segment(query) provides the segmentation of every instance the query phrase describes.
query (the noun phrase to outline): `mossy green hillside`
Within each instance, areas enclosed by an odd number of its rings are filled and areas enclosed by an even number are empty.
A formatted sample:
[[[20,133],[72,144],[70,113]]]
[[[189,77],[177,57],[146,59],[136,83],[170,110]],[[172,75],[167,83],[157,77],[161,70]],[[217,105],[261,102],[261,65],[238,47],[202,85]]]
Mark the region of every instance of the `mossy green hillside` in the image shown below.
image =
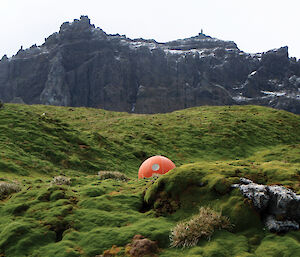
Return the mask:
[[[172,159],[177,166],[204,159],[209,160],[244,158],[254,153],[256,150],[281,144],[292,144],[300,141],[300,133],[299,116],[286,112],[268,108],[252,106],[207,107],[193,108],[168,114],[148,115],[133,115],[88,108],[69,108],[37,105],[33,106],[8,104],[0,111],[0,121],[1,151],[0,170],[20,174],[26,174],[36,172],[44,174],[72,170],[90,173],[101,170],[114,170],[121,171],[130,176],[135,176],[137,167],[145,158],[158,154],[165,155]]]
[[[300,117],[286,112],[257,106],[203,107],[189,109],[168,114],[146,115],[136,115],[85,108],[72,108],[35,105],[31,106],[7,104],[0,112],[0,180],[18,183],[22,190],[0,201],[0,255],[6,256],[94,256],[115,245],[123,248],[138,233],[158,242],[161,256],[296,256],[300,251],[300,232],[296,231],[281,235],[271,234],[264,229],[259,215],[237,189],[232,189],[230,184],[237,183],[240,177],[246,177],[263,184],[282,184],[300,194]],[[232,229],[216,231],[208,242],[204,237],[195,247],[183,249],[170,247],[169,234],[177,222],[190,219],[202,206],[208,206],[228,217],[233,225]],[[177,168],[158,178],[137,180],[138,167],[145,158],[157,154],[165,155],[174,161]],[[127,175],[130,180],[99,179],[97,172],[101,170],[119,171]],[[71,178],[71,185],[51,185],[52,177],[62,174]]]

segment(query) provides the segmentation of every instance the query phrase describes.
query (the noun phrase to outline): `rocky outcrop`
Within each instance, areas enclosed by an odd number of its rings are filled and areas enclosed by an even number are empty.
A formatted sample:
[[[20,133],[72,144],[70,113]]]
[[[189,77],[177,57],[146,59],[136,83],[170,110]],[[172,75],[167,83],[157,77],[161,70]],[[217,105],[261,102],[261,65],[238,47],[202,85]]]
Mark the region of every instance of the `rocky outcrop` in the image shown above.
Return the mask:
[[[82,16],[78,21],[63,23],[59,31],[49,36],[41,46],[34,45],[28,49],[21,48],[16,55],[10,58],[4,56],[0,61],[0,99],[9,102],[20,99],[28,104],[49,104],[53,105],[98,107],[110,110],[143,113],[167,112],[194,106],[208,105],[258,104],[300,113],[300,62],[288,56],[288,48],[284,47],[259,54],[247,54],[240,50],[234,42],[216,39],[201,33],[194,37],[163,43],[159,43],[154,40],[135,39],[133,40],[121,35],[109,35],[99,28],[91,24],[88,17]]]
[[[45,86],[40,96],[40,101],[45,104],[52,105],[61,105],[66,106],[70,105],[71,100],[71,96],[69,90],[69,88],[65,80],[65,72],[64,68],[62,64],[62,57],[60,53],[58,51],[58,53],[50,62],[50,68]]]
[[[263,219],[267,228],[272,232],[286,232],[290,230],[298,230],[300,222],[300,195],[296,194],[289,189],[282,186],[274,185],[269,186],[257,184],[248,179],[242,178],[240,180],[241,184],[235,184],[231,187],[238,188],[245,197],[251,200],[254,207],[260,212]]]

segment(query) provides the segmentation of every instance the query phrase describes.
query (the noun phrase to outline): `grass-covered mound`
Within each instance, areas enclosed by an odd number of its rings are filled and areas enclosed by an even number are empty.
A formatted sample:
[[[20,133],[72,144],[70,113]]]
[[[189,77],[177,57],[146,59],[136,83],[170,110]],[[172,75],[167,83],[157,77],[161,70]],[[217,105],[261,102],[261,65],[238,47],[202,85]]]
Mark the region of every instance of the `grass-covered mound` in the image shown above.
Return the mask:
[[[7,104],[0,111],[0,181],[18,185],[18,189],[5,195],[0,202],[0,256],[94,256],[117,245],[121,256],[125,254],[127,245],[137,233],[157,242],[160,249],[159,256],[296,256],[300,251],[300,232],[296,231],[281,235],[271,234],[264,229],[259,215],[237,189],[232,189],[229,185],[238,182],[239,177],[246,177],[258,183],[283,185],[300,194],[300,117],[286,112],[257,106],[203,107],[189,109],[168,114],[148,115],[133,115],[86,108],[72,108],[45,106],[32,106]],[[200,207],[207,207],[229,218],[232,227],[214,231],[209,241],[204,237],[192,248],[170,248],[170,231],[180,222],[187,222],[198,213]],[[176,164],[177,168],[158,178],[137,180],[138,167],[145,158],[158,154],[167,156]],[[118,179],[121,175],[115,171],[121,172],[126,179]],[[52,179],[61,175],[64,179]],[[55,183],[62,180],[69,183]]]
[[[299,116],[286,112],[268,108],[255,106],[199,107],[167,114],[149,115],[133,115],[88,108],[73,108],[46,106],[37,105],[33,106],[6,104],[4,109],[0,110],[0,147],[1,151],[0,170],[26,176],[30,173],[50,174],[57,171],[66,172],[72,170],[93,174],[100,170],[112,170],[121,171],[130,176],[135,176],[137,168],[144,159],[153,155],[164,155],[172,159],[177,166],[201,160],[211,160],[245,158],[261,148],[270,147],[281,144],[294,144],[300,141],[300,120]]]

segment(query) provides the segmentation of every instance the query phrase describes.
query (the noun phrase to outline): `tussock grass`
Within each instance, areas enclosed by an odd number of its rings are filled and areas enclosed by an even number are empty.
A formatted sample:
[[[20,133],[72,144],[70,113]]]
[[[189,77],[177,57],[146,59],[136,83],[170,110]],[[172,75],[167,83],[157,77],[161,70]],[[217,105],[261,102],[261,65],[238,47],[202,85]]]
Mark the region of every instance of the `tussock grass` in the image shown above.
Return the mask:
[[[6,198],[8,196],[13,193],[18,192],[22,189],[21,188],[18,184],[6,182],[0,182],[0,200]]]
[[[200,239],[204,237],[205,238],[210,239],[215,230],[220,229],[227,229],[231,227],[230,222],[228,218],[221,215],[221,212],[217,212],[209,207],[201,207],[198,214],[194,216],[188,221],[178,223],[171,231],[170,238],[171,243],[171,247],[191,247],[197,245]]]
[[[128,181],[129,179],[126,175],[120,172],[116,171],[99,171],[98,174],[98,176],[100,180],[111,179],[124,181]]]
[[[51,182],[51,185],[70,185],[71,183],[71,178],[64,176],[55,176]]]

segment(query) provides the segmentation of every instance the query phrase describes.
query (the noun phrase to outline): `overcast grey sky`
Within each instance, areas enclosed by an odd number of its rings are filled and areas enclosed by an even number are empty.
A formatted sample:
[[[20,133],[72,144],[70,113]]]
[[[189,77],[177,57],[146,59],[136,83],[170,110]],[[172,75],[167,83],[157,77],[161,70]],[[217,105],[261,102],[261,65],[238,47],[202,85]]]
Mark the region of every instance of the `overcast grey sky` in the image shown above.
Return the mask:
[[[29,47],[35,43],[39,45],[43,43],[45,38],[54,32],[58,31],[61,24],[66,21],[72,21],[82,15],[88,15],[92,24],[103,29],[107,33],[112,34],[116,33],[123,34],[131,38],[152,38],[159,42],[163,42],[196,35],[203,29],[205,34],[221,39],[235,41],[240,49],[250,53],[261,52],[287,45],[289,49],[290,56],[300,57],[300,35],[299,31],[300,19],[300,0],[294,0],[179,0],[154,0],[148,1],[138,0],[16,0],[0,0],[0,58],[5,54],[11,56],[19,50],[21,45],[25,48]]]

